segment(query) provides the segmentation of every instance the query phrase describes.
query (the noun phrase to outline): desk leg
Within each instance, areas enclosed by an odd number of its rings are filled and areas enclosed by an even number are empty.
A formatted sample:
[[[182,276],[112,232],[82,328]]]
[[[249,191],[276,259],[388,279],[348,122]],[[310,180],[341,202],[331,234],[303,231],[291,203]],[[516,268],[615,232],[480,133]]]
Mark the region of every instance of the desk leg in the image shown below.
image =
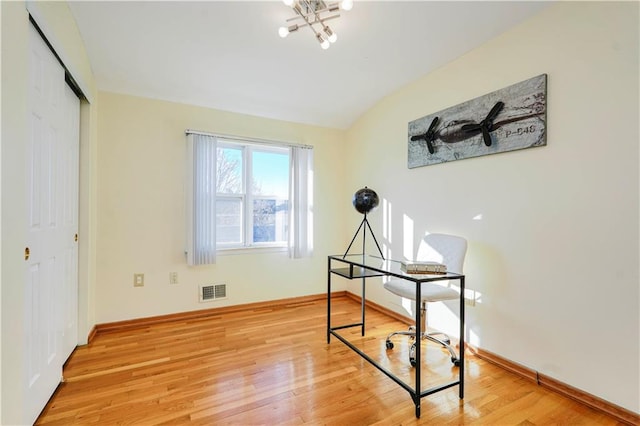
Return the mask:
[[[416,408],[416,418],[420,418],[421,386],[421,366],[422,362],[421,351],[421,341],[422,343],[421,333],[424,332],[421,328],[422,323],[421,318],[421,284],[416,282],[416,301],[415,324],[416,337],[414,341],[416,349],[415,386],[416,398],[415,402]]]
[[[465,364],[464,360],[465,346],[465,279],[463,276],[460,280],[461,293],[460,302],[460,321],[459,358],[460,362],[459,369],[459,398],[462,399],[464,398],[464,372]]]
[[[361,323],[362,321],[361,330],[361,335],[365,337],[365,301],[366,297],[365,292],[365,279],[363,276],[362,281],[362,288],[361,309]]]
[[[327,275],[327,344],[331,343],[330,342],[331,317],[331,260],[329,257],[328,262]]]

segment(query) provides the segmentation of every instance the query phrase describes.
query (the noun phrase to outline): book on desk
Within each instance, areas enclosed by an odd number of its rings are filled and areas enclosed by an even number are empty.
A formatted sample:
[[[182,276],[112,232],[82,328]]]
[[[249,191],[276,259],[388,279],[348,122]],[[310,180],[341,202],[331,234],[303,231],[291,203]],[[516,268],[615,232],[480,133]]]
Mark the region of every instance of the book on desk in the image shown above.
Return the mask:
[[[401,270],[406,273],[411,274],[446,274],[447,270],[446,265],[437,262],[429,261],[402,261],[401,264]]]

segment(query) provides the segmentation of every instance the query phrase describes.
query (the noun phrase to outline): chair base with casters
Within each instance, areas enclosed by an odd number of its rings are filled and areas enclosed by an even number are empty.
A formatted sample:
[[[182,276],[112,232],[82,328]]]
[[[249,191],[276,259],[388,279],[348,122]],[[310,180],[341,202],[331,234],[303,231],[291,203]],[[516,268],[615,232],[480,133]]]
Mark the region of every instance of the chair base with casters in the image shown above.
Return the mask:
[[[459,300],[461,294],[449,286],[449,281],[427,282],[420,284],[420,300],[416,300],[416,288],[414,284],[402,279],[394,279],[384,283],[385,289],[398,296],[411,300],[420,305],[420,317],[421,335],[417,339],[415,326],[409,327],[409,331],[397,331],[388,335],[386,341],[387,350],[393,349],[393,343],[390,339],[396,335],[404,335],[409,336],[414,340],[409,352],[409,359],[412,366],[416,366],[416,345],[420,344],[421,340],[426,339],[441,345],[449,351],[452,363],[457,366],[461,365],[459,357],[450,345],[450,339],[442,333],[427,333],[427,303],[449,300]],[[452,235],[434,233],[425,235],[420,243],[417,255],[418,260],[439,262],[446,265],[448,271],[462,273],[463,265],[468,243],[464,238]],[[443,334],[443,338],[435,337]]]
[[[451,362],[456,366],[460,366],[460,361],[459,357],[450,344],[450,339],[446,334],[437,332],[433,333],[422,332],[420,340],[425,339],[441,345],[449,351],[451,358]],[[410,363],[414,368],[416,365],[416,345],[419,344],[419,340],[416,340],[416,326],[410,326],[407,331],[397,331],[390,333],[385,340],[386,348],[390,350],[394,348],[394,344],[391,340],[391,338],[397,335],[402,335],[411,337],[414,341],[409,350],[409,359]],[[426,302],[423,302],[421,309],[421,329],[426,330]],[[441,335],[442,338],[434,337]]]

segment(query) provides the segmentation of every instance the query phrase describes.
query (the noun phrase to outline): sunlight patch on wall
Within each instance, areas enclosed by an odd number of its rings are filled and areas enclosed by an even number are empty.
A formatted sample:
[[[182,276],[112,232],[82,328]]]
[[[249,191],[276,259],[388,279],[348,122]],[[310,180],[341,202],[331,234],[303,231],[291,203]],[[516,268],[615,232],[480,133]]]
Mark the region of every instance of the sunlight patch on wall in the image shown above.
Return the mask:
[[[392,225],[393,221],[392,212],[392,205],[387,199],[383,198],[382,202],[383,216],[383,222],[382,226],[383,230],[383,242],[382,247],[385,258],[389,259],[392,258],[391,252],[392,234]]]
[[[467,342],[472,345],[476,347],[480,347],[481,345],[481,340],[480,338],[473,330],[467,329]]]
[[[405,259],[413,260],[414,233],[414,221],[404,213],[403,218],[403,255]]]
[[[482,302],[482,293],[476,290],[465,288],[465,302],[467,306],[474,306],[477,304],[481,304]]]
[[[392,242],[392,205],[388,200],[383,198],[383,236],[387,241],[390,245]]]

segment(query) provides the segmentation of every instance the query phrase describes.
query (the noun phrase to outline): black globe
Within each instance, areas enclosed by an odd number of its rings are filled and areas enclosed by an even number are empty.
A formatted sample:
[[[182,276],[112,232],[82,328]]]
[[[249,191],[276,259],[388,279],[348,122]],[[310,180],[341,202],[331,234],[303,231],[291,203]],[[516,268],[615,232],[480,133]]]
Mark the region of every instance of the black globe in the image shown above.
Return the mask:
[[[353,199],[353,204],[356,210],[362,214],[366,214],[373,209],[379,205],[379,199],[377,193],[373,190],[366,187],[359,190],[354,194]]]

